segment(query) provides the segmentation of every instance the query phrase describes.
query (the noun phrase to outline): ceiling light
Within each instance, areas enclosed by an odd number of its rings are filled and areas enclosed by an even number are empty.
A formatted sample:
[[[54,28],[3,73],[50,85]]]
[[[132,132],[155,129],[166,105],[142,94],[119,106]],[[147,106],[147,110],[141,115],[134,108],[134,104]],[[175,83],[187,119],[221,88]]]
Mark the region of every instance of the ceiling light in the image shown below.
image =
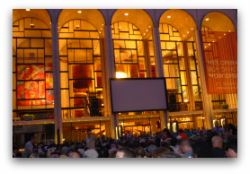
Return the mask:
[[[124,16],[128,16],[129,14],[128,13],[124,13]]]

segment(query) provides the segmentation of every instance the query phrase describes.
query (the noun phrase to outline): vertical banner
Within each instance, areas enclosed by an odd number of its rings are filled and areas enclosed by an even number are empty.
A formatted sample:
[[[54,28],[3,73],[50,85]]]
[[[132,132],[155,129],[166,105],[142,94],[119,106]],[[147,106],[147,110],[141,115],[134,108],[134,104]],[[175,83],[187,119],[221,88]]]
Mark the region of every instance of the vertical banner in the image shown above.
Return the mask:
[[[224,33],[220,32],[214,32],[215,36],[215,37],[219,39],[215,41],[208,44],[207,49],[206,47],[204,52],[205,56],[205,66],[206,80],[208,93],[213,94],[237,93],[237,40],[236,36],[237,37],[235,32]]]

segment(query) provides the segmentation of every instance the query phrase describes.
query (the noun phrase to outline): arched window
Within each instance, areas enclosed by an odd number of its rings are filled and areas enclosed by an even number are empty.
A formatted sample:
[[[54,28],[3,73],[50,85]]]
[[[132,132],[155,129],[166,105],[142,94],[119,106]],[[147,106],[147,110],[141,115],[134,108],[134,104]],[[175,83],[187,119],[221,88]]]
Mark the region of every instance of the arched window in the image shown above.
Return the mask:
[[[115,65],[116,77],[119,78],[125,77],[132,78],[142,78],[147,77],[146,70],[145,59],[144,46],[141,33],[137,27],[131,23],[125,22],[117,22],[112,25],[112,33],[114,49]]]
[[[194,22],[192,18],[185,12],[181,10],[169,10],[162,15],[160,19],[160,23],[159,27],[163,64],[164,76],[166,79],[167,90],[168,96],[168,103],[169,111],[177,111],[198,110],[202,110],[202,101],[200,85],[200,76],[198,64],[197,59],[197,51],[195,39],[194,34],[196,27]]]
[[[237,41],[236,34],[234,26],[232,22],[228,17],[223,14],[219,12],[211,12],[206,15],[203,19],[202,24],[202,36],[205,66],[206,78],[208,93],[211,94],[212,98],[213,109],[218,109],[237,108]]]
[[[68,21],[62,25],[59,31],[60,64],[61,86],[61,94],[63,117],[64,119],[73,118],[78,118],[86,116],[99,116],[103,115],[103,77],[101,43],[99,33],[99,31],[91,24],[89,22],[82,19],[73,19]]]
[[[13,25],[13,34],[12,38],[13,48],[13,101],[14,119],[15,121],[22,120],[26,120],[53,119],[54,97],[53,93],[52,62],[52,52],[50,24],[50,18],[45,10],[33,10],[29,11],[23,10],[14,10],[13,17],[14,20]],[[44,19],[40,17],[44,15]]]

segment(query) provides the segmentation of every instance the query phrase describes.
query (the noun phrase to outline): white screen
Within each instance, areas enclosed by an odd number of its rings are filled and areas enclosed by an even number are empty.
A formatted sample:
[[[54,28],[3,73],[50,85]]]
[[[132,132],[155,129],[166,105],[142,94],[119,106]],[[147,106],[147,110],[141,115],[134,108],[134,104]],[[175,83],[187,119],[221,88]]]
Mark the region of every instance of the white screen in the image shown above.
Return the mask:
[[[112,108],[113,112],[126,112],[132,111],[155,110],[166,110],[167,108],[166,99],[166,95],[165,80],[163,79],[157,78],[159,79],[112,79],[111,82],[111,90],[112,104]]]

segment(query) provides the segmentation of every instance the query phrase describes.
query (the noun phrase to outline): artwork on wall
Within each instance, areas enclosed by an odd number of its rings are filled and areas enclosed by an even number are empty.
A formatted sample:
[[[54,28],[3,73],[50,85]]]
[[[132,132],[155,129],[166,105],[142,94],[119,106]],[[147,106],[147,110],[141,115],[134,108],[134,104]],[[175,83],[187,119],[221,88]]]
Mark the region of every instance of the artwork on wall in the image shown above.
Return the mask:
[[[17,99],[19,99],[18,104],[18,106],[38,106],[50,104],[53,104],[53,90],[47,90],[53,88],[52,74],[48,72],[45,76],[44,70],[44,66],[42,65],[19,65],[17,69],[18,72],[17,77],[18,81],[17,82]]]

